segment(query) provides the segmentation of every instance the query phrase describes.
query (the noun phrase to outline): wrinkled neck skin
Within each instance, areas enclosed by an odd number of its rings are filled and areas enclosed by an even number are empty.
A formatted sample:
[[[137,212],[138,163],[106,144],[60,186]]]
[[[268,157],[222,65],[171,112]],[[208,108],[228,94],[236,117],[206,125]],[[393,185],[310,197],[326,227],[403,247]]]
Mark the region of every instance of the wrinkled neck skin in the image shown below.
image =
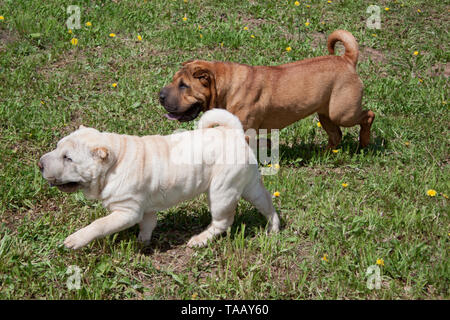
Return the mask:
[[[88,188],[82,189],[86,198],[100,200],[105,207],[110,211],[117,210],[131,210],[140,212],[144,209],[146,200],[143,196],[145,187],[142,182],[149,183],[151,175],[150,159],[145,159],[147,144],[154,139],[162,138],[159,136],[152,136],[142,137],[122,135],[107,132],[101,134],[101,143],[109,150],[111,158],[108,163],[98,166],[100,168],[93,176],[93,180]],[[129,183],[129,181],[136,181],[136,183]]]
[[[115,156],[118,155],[120,150],[117,148],[116,144],[112,143],[112,137],[116,134],[106,133],[100,133],[98,140],[99,144],[106,147],[110,151],[110,155],[114,155],[112,159],[108,159],[109,161],[102,162],[102,160],[98,160],[89,168],[87,170],[86,174],[90,176],[90,181],[89,185],[81,189],[83,193],[87,199],[104,201],[108,196],[104,194],[104,189],[111,177],[111,172],[115,170],[119,165],[118,158]]]
[[[82,191],[87,199],[95,200],[99,200],[103,202],[103,205],[109,209],[105,202],[110,196],[109,192],[105,194],[105,187],[114,176],[113,172],[119,167],[120,163],[117,155],[120,155],[120,151],[116,144],[111,141],[114,137],[119,135],[108,133],[100,133],[98,140],[99,144],[106,147],[110,151],[110,155],[114,155],[112,159],[105,163],[99,160],[89,168],[87,173],[89,174],[91,179],[89,185],[83,188]]]
[[[252,103],[256,103],[260,94],[258,90],[252,90],[252,87],[256,87],[255,82],[260,82],[260,79],[255,79],[254,74],[255,66],[250,66],[243,64],[233,63],[215,62],[215,68],[221,76],[216,78],[216,102],[214,107],[227,109],[231,106],[237,110],[231,110],[232,113],[240,109],[243,103],[241,94],[245,91],[245,95],[253,94],[256,98]]]

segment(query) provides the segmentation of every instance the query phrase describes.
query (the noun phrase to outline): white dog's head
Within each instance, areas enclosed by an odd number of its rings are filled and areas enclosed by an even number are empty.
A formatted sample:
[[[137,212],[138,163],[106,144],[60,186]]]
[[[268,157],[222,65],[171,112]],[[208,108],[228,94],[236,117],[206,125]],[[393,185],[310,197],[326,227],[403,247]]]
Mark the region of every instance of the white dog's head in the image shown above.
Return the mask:
[[[70,134],[59,141],[56,149],[42,156],[39,161],[38,164],[44,178],[53,186],[64,192],[74,192],[81,189],[88,192],[93,184],[98,184],[99,177],[103,176],[111,166],[114,161],[114,156],[108,145],[105,135],[94,129],[80,126],[79,129]]]

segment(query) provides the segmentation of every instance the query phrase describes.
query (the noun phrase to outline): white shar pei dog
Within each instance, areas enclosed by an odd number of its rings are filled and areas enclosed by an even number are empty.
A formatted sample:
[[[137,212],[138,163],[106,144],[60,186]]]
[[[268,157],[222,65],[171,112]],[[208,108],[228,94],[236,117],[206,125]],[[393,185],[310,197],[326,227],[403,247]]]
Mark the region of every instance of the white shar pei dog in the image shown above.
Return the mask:
[[[226,231],[233,223],[237,203],[241,197],[253,204],[268,220],[268,231],[279,231],[280,220],[272,204],[271,196],[263,185],[254,153],[246,142],[240,120],[225,110],[215,109],[205,113],[199,122],[198,129],[165,136],[154,135],[141,137],[102,132],[82,126],[77,130],[59,141],[56,149],[42,156],[38,164],[44,178],[52,185],[65,192],[74,192],[81,189],[87,198],[101,200],[104,206],[111,212],[108,216],[98,219],[66,238],[64,243],[67,248],[78,249],[97,239],[139,224],[140,229],[138,240],[148,244],[157,222],[156,212],[166,209],[200,194],[206,192],[212,217],[212,221],[207,229],[189,240],[188,246],[204,246],[213,237]]]

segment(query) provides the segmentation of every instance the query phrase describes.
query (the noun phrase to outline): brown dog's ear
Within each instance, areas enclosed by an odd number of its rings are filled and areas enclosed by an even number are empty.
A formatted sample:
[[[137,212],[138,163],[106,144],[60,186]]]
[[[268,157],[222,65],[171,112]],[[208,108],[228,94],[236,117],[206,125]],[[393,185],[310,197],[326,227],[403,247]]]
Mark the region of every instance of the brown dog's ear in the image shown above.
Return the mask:
[[[206,69],[200,68],[198,68],[193,72],[192,76],[197,79],[206,87],[208,87],[210,84],[211,80],[211,76],[212,76],[210,71]]]
[[[214,71],[206,67],[202,67],[198,66],[200,67],[195,68],[193,72],[192,71],[192,76],[200,81],[203,86],[209,88],[210,94],[209,101],[204,106],[204,111],[206,111],[216,107],[217,92],[215,78]]]
[[[104,161],[109,158],[110,154],[109,150],[105,147],[97,147],[93,149],[92,148],[91,152],[94,157],[99,159],[103,161]]]

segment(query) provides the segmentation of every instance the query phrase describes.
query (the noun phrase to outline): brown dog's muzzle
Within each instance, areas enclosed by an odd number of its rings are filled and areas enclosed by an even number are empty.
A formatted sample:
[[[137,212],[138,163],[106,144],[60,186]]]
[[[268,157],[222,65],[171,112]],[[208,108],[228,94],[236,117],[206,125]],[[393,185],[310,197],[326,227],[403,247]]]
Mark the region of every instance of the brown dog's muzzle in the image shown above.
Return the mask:
[[[167,96],[167,92],[168,90],[165,86],[164,88],[160,90],[159,95],[159,100],[160,104],[166,108],[167,111],[167,109],[165,103],[166,98]]]
[[[159,103],[169,112],[165,116],[170,120],[177,120],[181,122],[191,121],[196,118],[203,108],[203,104],[200,102],[189,105],[185,107],[181,107],[177,97],[178,96],[171,91],[177,90],[166,85],[159,93]]]

